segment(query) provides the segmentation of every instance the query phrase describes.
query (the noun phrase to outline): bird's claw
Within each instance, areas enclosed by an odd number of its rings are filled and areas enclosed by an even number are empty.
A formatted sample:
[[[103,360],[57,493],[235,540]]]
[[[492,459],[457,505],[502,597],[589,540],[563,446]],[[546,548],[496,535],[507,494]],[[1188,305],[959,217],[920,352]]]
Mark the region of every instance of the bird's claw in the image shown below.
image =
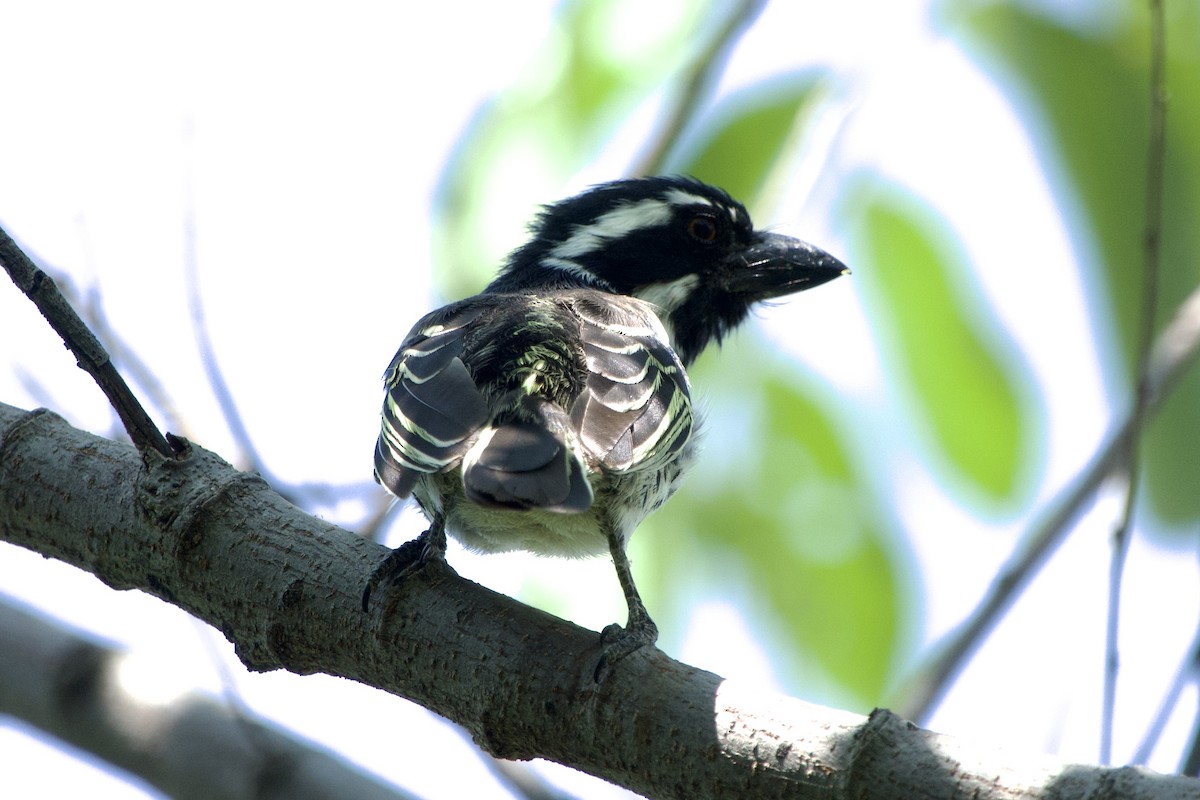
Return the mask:
[[[428,563],[435,560],[445,560],[444,552],[433,546],[427,532],[394,549],[378,563],[372,572],[363,591],[362,598],[362,611],[368,612],[370,597],[382,585],[395,583],[420,570]]]
[[[624,628],[615,623],[606,627],[600,634],[601,654],[593,672],[593,679],[596,684],[603,683],[617,663],[643,647],[655,645],[658,635],[658,629],[654,621],[647,616],[639,619],[631,619]]]

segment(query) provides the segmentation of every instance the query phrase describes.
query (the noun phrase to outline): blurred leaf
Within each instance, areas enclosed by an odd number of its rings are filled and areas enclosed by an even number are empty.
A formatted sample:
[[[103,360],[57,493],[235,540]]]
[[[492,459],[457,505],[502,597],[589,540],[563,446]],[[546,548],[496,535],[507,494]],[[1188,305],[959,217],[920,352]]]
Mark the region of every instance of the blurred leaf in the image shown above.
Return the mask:
[[[1066,209],[1081,208],[1083,219],[1068,218],[1077,251],[1091,274],[1091,313],[1101,343],[1116,341],[1120,354],[1103,353],[1113,405],[1122,410],[1131,404],[1138,318],[1141,308],[1149,97],[1147,15],[1143,3],[1120,3],[1124,13],[1086,33],[1075,32],[1013,3],[981,5],[947,5],[947,18],[961,26],[968,48],[1006,85],[1032,131],[1043,133],[1036,141],[1038,153]],[[1169,92],[1166,195],[1159,311],[1161,324],[1200,280],[1200,229],[1194,218],[1200,196],[1200,36],[1200,7],[1188,3],[1168,4],[1167,77]],[[1200,458],[1200,381],[1191,376],[1181,385],[1150,428],[1145,440],[1146,482],[1155,511],[1169,522],[1188,523],[1200,517]]]
[[[809,111],[821,94],[820,78],[812,73],[773,79],[734,94],[728,98],[712,113],[699,143],[674,162],[670,171],[690,175],[723,188],[751,208],[755,207],[773,172],[787,164],[786,153],[794,148]]]
[[[707,411],[704,456],[677,497],[653,518],[659,546],[672,551],[655,559],[678,572],[661,580],[679,585],[691,574],[749,575],[750,607],[758,625],[788,636],[784,658],[777,652],[775,662],[791,665],[808,692],[813,692],[812,669],[814,665],[861,705],[879,703],[897,657],[903,609],[911,607],[892,557],[896,539],[872,499],[872,493],[825,400],[798,386],[786,374],[790,365],[763,353],[761,346],[741,338],[719,355],[719,379],[707,377],[708,368],[694,370]],[[731,569],[730,558],[737,559],[741,567]]]
[[[521,77],[480,110],[448,165],[435,205],[434,252],[440,288],[451,298],[475,293],[492,277],[504,254],[520,243],[527,224],[540,204],[559,199],[565,180],[588,163],[636,108],[678,73],[689,59],[704,51],[705,38],[715,35],[727,6],[715,0],[698,0],[650,7],[630,0],[598,3],[576,0],[560,5],[549,34]]]
[[[766,447],[757,482],[762,488],[760,501],[775,509],[776,534],[743,548],[774,607],[789,612],[784,617],[794,639],[819,656],[826,667],[861,698],[878,702],[895,659],[899,624],[897,579],[884,546],[888,533],[870,501],[870,489],[857,483],[850,455],[829,414],[814,399],[777,377],[769,376],[766,381]],[[795,554],[794,564],[779,556],[790,551]]]
[[[861,184],[849,191],[842,216],[853,226],[851,262],[859,266],[854,275],[869,303],[869,317],[891,370],[914,400],[914,413],[960,478],[993,503],[1014,504],[1039,437],[1038,418],[1019,387],[1033,380],[1020,369],[1015,346],[981,302],[962,290],[967,267],[965,254],[945,236],[945,223],[910,197]]]

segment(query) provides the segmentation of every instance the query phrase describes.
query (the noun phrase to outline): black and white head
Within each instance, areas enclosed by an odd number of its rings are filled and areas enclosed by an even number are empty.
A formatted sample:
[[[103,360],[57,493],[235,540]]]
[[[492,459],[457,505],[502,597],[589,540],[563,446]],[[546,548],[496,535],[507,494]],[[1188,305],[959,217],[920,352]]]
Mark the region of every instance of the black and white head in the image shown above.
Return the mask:
[[[512,254],[502,274],[487,288],[490,292],[585,287],[637,297],[654,304],[684,365],[690,364],[710,342],[717,341],[744,320],[754,303],[815,287],[849,271],[839,260],[819,249],[794,238],[755,230],[746,208],[722,190],[686,177],[651,177],[610,182],[546,207],[532,226],[532,239]]]

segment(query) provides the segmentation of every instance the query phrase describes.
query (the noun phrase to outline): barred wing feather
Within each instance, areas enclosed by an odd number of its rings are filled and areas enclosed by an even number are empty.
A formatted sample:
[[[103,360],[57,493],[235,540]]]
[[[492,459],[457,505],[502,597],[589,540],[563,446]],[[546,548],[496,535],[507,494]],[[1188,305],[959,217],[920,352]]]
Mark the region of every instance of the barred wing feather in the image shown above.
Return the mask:
[[[667,333],[649,305],[632,298],[608,298],[603,304],[586,300],[575,301],[574,310],[580,320],[587,374],[585,390],[571,408],[571,419],[583,445],[607,470],[619,472],[660,467],[689,440],[693,424],[690,388],[684,367],[668,344]]]
[[[464,331],[482,314],[481,309],[451,306],[424,317],[413,329],[385,373],[386,394],[381,431],[375,453],[375,472],[378,479],[397,497],[406,497],[421,474],[441,471],[453,465],[468,449],[471,437],[488,421],[489,408],[462,359]]]

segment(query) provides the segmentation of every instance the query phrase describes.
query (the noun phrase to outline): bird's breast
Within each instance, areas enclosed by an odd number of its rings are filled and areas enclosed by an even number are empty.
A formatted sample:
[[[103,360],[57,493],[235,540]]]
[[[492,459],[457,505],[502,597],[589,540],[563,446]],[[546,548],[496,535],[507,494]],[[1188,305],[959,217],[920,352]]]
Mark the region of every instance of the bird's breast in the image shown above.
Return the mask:
[[[608,552],[607,541],[600,526],[598,512],[595,507],[583,513],[563,514],[538,509],[524,510],[490,509],[468,502],[457,504],[450,513],[447,522],[447,532],[470,550],[489,553],[512,551],[526,551],[541,555],[575,558],[595,556]]]

